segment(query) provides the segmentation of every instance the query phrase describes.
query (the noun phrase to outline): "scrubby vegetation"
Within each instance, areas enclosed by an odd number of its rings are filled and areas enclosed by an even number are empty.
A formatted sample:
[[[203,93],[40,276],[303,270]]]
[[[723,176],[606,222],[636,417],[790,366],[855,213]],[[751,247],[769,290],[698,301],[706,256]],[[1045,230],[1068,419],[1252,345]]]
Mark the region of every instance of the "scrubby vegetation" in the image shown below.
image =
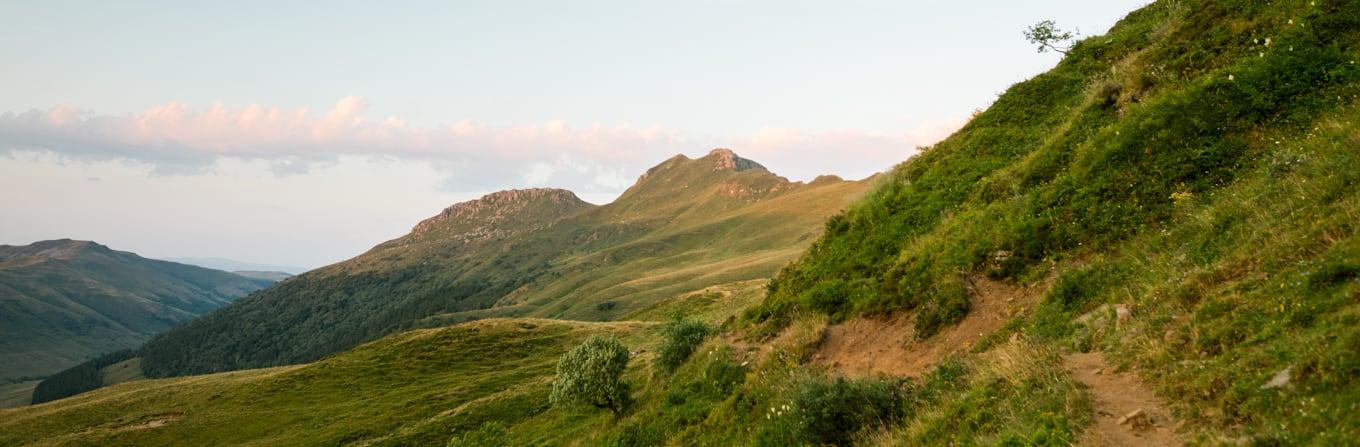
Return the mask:
[[[676,313],[665,324],[662,329],[663,341],[660,347],[657,362],[665,371],[673,371],[683,362],[690,357],[701,342],[712,333],[712,328],[706,323],[697,319],[686,318],[682,314]]]
[[[559,361],[549,400],[555,405],[567,405],[583,403],[607,409],[618,415],[630,401],[630,386],[622,378],[630,356],[629,350],[616,339],[592,336],[581,345],[564,354]]]
[[[1350,373],[1357,330],[1353,324],[1358,288],[1350,269],[1360,258],[1356,233],[1360,102],[1360,3],[1344,0],[1271,2],[1160,0],[1129,15],[1106,35],[1080,40],[1057,68],[1015,86],[953,136],[892,170],[864,199],[827,222],[825,235],[771,283],[769,297],[746,315],[771,335],[801,312],[823,313],[834,321],[857,315],[912,311],[921,338],[966,316],[974,299],[965,279],[975,274],[1037,287],[1056,277],[1038,309],[1006,329],[1066,348],[1103,350],[1146,373],[1197,426],[1249,436],[1267,443],[1330,443],[1355,436],[1360,427],[1338,413],[1360,401],[1360,383],[1340,378]],[[1261,387],[1272,376],[1290,368],[1291,391]]]

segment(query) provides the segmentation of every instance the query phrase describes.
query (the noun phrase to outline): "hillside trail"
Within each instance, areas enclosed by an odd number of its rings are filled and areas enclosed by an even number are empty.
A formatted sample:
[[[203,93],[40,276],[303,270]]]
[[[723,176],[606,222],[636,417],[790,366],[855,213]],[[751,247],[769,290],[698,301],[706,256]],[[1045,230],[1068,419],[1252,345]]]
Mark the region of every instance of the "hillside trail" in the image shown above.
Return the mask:
[[[1079,445],[1092,446],[1178,446],[1186,444],[1174,430],[1174,421],[1166,404],[1141,382],[1135,374],[1115,371],[1098,352],[1087,353],[1069,353],[1063,359],[1065,368],[1079,381],[1086,386],[1092,399],[1095,420],[1082,434]]]
[[[969,289],[973,308],[962,321],[925,340],[916,340],[912,313],[900,313],[884,317],[858,318],[828,327],[818,348],[811,357],[811,361],[849,376],[865,376],[882,375],[919,377],[940,361],[958,352],[969,350],[985,336],[1001,329],[1007,322],[1036,305],[1051,285],[1052,278],[1024,287],[982,276],[969,277]],[[1116,372],[1099,353],[1072,353],[1063,356],[1064,368],[1086,387],[1093,400],[1094,422],[1083,432],[1080,446],[1180,446],[1186,443],[1175,431],[1175,422],[1166,404],[1133,374]]]
[[[924,340],[916,339],[912,313],[904,312],[884,317],[857,318],[828,327],[821,343],[811,360],[848,376],[860,377],[878,375],[919,377],[940,361],[958,352],[969,350],[984,337],[999,330],[1010,320],[1034,305],[1047,286],[1046,282],[1028,287],[1023,287],[979,275],[968,279],[972,308],[963,320]]]

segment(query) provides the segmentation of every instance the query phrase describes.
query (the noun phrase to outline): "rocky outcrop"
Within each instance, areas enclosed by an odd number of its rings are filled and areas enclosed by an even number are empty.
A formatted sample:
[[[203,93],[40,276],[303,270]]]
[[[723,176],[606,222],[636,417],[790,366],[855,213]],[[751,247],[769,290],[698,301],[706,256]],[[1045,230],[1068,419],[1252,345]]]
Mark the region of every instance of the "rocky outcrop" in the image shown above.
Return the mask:
[[[727,169],[738,171],[743,171],[753,169],[757,169],[763,171],[768,171],[765,167],[754,161],[740,157],[729,149],[723,148],[712,149],[706,158],[711,158],[714,162],[713,170],[717,171]]]
[[[418,234],[446,226],[472,223],[478,226],[495,226],[515,219],[528,218],[561,217],[572,214],[592,205],[583,201],[570,191],[550,188],[536,188],[499,191],[486,195],[476,200],[457,203],[445,209],[437,215],[420,222],[413,228],[412,233]]]

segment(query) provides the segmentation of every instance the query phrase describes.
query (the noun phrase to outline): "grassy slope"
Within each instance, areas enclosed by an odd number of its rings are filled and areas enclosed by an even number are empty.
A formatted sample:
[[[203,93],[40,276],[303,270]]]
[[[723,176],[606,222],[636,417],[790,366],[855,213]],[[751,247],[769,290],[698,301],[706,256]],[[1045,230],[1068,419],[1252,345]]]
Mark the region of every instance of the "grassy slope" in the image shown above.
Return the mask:
[[[532,200],[485,200],[474,202],[478,211],[453,220],[435,221],[410,235],[382,244],[354,259],[294,277],[246,300],[151,340],[142,350],[147,376],[162,377],[311,361],[384,335],[411,328],[434,326],[478,318],[526,316],[599,320],[634,311],[669,296],[718,284],[767,277],[816,237],[822,219],[840,209],[866,187],[866,183],[826,179],[808,184],[790,182],[728,152],[718,151],[698,159],[676,157],[654,168],[616,202],[595,208],[561,190]]]
[[[1270,2],[1160,1],[1129,15],[1107,35],[1083,40],[1056,69],[1017,85],[955,135],[895,170],[867,197],[827,223],[827,235],[775,280],[771,296],[748,315],[771,332],[805,310],[834,317],[909,309],[926,331],[956,322],[970,307],[965,275],[977,273],[1028,284],[1056,271],[1057,283],[1033,314],[1008,326],[1048,345],[1106,350],[1126,366],[1135,366],[1176,404],[1178,413],[1206,433],[1245,434],[1263,441],[1332,443],[1360,436],[1360,424],[1350,415],[1360,400],[1358,375],[1360,243],[1357,233],[1360,175],[1360,102],[1360,3],[1339,0]],[[1107,303],[1129,306],[1133,321],[1124,325],[1073,323],[1074,318]],[[1260,388],[1274,375],[1290,366],[1294,385],[1284,390]]]
[[[550,378],[558,356],[590,334],[614,334],[633,345],[645,345],[649,339],[646,323],[583,323],[528,319],[524,320],[486,320],[447,328],[418,330],[389,337],[312,364],[189,377],[129,382],[59,401],[17,410],[0,410],[0,445],[239,445],[333,445],[339,443],[363,443],[369,445],[427,445],[445,442],[455,430],[477,427],[490,413],[500,418],[543,418]],[[546,417],[561,420],[563,427],[585,429],[600,415],[584,412],[567,414],[554,413]],[[571,439],[571,430],[525,434],[558,440]],[[165,420],[165,426],[147,427],[147,422]]]
[[[792,426],[797,411],[774,416],[769,409],[795,403],[803,383],[826,375],[796,360],[817,337],[787,337],[769,347],[764,357],[720,339],[711,339],[674,373],[662,373],[652,365],[659,337],[655,322],[593,323],[530,319],[487,319],[444,328],[417,330],[388,337],[316,363],[179,378],[133,381],[62,400],[15,410],[0,410],[0,445],[437,445],[495,422],[505,428],[505,445],[789,445],[800,441]],[[983,440],[1032,440],[1065,433],[1066,424],[1080,424],[1089,404],[1057,367],[1055,354],[1043,347],[1008,344],[976,358],[952,361],[922,380],[905,382],[906,423],[896,430],[861,436],[871,442],[895,439],[977,441],[972,432],[954,430],[961,420],[988,434]],[[614,334],[638,354],[624,377],[634,386],[634,402],[621,418],[589,407],[552,408],[546,403],[556,358],[590,334]],[[714,325],[730,320],[763,295],[763,281],[746,281],[673,297],[630,316],[642,319],[659,319],[676,312],[696,316]],[[1005,405],[982,405],[978,402],[1001,402]]]
[[[269,281],[250,279],[229,273],[181,264],[142,258],[132,253],[116,251],[91,242],[62,240],[40,242],[25,246],[0,246],[0,312],[0,379],[43,376],[71,366],[98,354],[133,347],[155,334],[226,304],[237,298],[268,285]]]
[[[962,276],[977,273],[1025,284],[1056,275],[1042,303],[967,354],[946,360],[926,376],[900,385],[905,411],[878,431],[839,433],[838,441],[877,445],[963,444],[1062,445],[1075,441],[1091,418],[1090,400],[1061,367],[1062,349],[1100,349],[1149,380],[1174,404],[1192,438],[1203,442],[1242,435],[1264,444],[1344,444],[1357,437],[1357,311],[1360,241],[1356,235],[1360,174],[1356,67],[1360,6],[1352,2],[1160,2],[1134,12],[1106,36],[1088,39],[1057,69],[1013,88],[958,134],[891,173],[867,198],[827,224],[827,235],[778,279],[771,294],[748,315],[782,334],[755,350],[727,337],[709,341],[673,375],[654,371],[646,353],[629,368],[637,403],[617,421],[602,412],[544,408],[551,360],[574,339],[547,350],[509,345],[481,346],[489,360],[433,369],[408,362],[441,359],[445,340],[405,350],[425,357],[368,355],[368,366],[322,374],[327,361],[358,358],[370,346],[397,347],[402,334],[314,365],[202,377],[202,381],[309,370],[317,388],[276,386],[250,397],[312,395],[303,423],[274,424],[273,434],[320,444],[352,440],[436,442],[494,419],[507,427],[511,444],[644,445],[786,445],[806,442],[807,413],[831,407],[799,407],[814,401],[827,373],[804,363],[829,318],[911,308],[923,327],[947,325],[968,308]],[[95,436],[91,409],[120,414],[144,404],[117,394],[118,390],[193,382],[190,378],[128,384],[2,416],[33,437]],[[721,291],[663,300],[628,315],[649,319],[678,310],[720,321],[739,305],[717,299]],[[384,376],[366,372],[380,361],[411,366],[399,399],[365,394],[379,409],[349,405],[347,396]],[[502,377],[539,384],[463,407],[459,403],[487,395],[472,385],[432,409],[422,403],[456,383]],[[523,375],[500,359],[535,352],[542,370]],[[196,413],[186,411],[184,420],[135,435],[158,441]],[[1260,385],[1289,366],[1292,386],[1265,390]],[[625,341],[633,347],[654,350],[653,336],[645,329]],[[734,300],[752,300],[758,285],[731,285]],[[1130,309],[1128,321],[1106,318],[1109,303]],[[131,416],[178,411],[166,402]],[[376,430],[364,418],[377,412],[389,420]],[[443,383],[445,370],[465,381]],[[421,333],[455,334],[464,326]],[[219,404],[205,404],[196,411],[213,412]],[[269,404],[242,411],[272,411]],[[263,419],[242,417],[247,427]]]

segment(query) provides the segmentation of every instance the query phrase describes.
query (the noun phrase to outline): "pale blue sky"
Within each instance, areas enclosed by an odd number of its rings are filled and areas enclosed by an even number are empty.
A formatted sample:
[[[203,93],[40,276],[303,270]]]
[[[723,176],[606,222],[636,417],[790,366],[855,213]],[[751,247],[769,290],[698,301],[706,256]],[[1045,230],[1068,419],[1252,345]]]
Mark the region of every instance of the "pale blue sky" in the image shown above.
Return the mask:
[[[0,134],[0,207],[22,210],[23,218],[0,221],[0,244],[61,237],[87,238],[154,256],[224,257],[266,263],[314,266],[343,259],[404,231],[449,203],[507,187],[564,186],[597,201],[608,201],[644,169],[678,151],[695,155],[722,144],[796,180],[827,173],[860,178],[908,157],[917,144],[930,144],[1010,85],[1054,65],[1057,56],[1037,53],[1020,35],[1025,26],[1049,17],[1089,35],[1100,33],[1143,1],[1046,0],[1029,2],[791,1],[368,2],[67,2],[0,1]],[[117,215],[107,219],[78,219],[82,208]]]

